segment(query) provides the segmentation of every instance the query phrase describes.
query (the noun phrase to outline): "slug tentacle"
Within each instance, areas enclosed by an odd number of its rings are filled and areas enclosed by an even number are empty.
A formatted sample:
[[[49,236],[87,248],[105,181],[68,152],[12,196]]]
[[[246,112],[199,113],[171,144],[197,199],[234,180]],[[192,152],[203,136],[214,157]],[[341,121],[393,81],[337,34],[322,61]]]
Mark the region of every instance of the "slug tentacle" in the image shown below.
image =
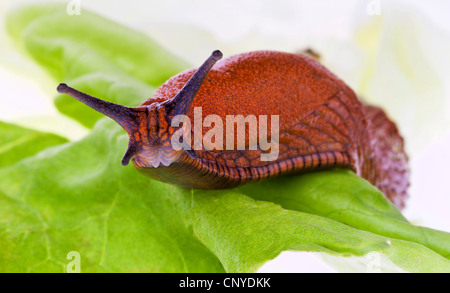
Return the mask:
[[[128,107],[103,100],[99,99],[77,90],[71,87],[64,83],[60,83],[57,88],[57,91],[62,94],[66,94],[78,100],[97,111],[109,117],[114,120],[120,125],[129,133],[133,133],[137,130],[138,126],[137,121],[137,114],[140,112],[146,111],[146,107]]]
[[[57,92],[67,94],[82,102],[88,106],[116,121],[129,135],[129,142],[127,150],[122,160],[122,165],[128,165],[129,161],[140,149],[140,142],[135,139],[135,134],[142,130],[140,129],[139,116],[147,116],[147,106],[132,107],[128,107],[117,104],[96,98],[73,88],[64,83],[60,83],[57,88]]]
[[[201,86],[208,73],[216,62],[222,58],[223,54],[218,50],[214,50],[211,55],[198,69],[192,76],[189,80],[177,94],[164,105],[165,106],[172,109],[170,116],[182,115],[186,115],[189,110],[193,100]]]
[[[123,157],[121,162],[123,166],[127,166],[132,157],[139,151],[138,146],[138,145],[134,140],[130,139],[127,149]]]

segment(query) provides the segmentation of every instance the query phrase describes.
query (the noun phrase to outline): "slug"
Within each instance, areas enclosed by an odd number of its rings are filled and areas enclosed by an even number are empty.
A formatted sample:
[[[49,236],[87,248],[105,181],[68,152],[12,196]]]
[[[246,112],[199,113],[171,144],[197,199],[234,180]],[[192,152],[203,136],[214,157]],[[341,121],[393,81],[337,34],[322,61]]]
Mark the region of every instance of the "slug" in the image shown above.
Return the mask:
[[[199,68],[184,71],[166,81],[157,91],[154,96],[137,107],[127,107],[102,100],[81,92],[62,83],[57,88],[58,92],[67,94],[113,119],[125,129],[129,136],[129,144],[122,161],[123,166],[131,160],[139,171],[155,179],[189,188],[210,189],[225,189],[278,176],[335,168],[348,168],[380,189],[390,201],[400,208],[404,206],[409,184],[408,158],[404,149],[404,142],[396,126],[381,109],[361,102],[350,87],[315,60],[304,55],[272,51],[259,51],[240,54],[222,60],[222,53],[217,50]],[[259,147],[251,147],[249,134],[245,133],[245,148],[227,149],[223,147],[210,148],[174,149],[170,141],[182,124],[172,126],[172,119],[178,115],[186,115],[194,126],[194,110],[200,107],[203,116],[215,115],[226,122],[227,115],[278,115],[278,155],[275,160],[262,160],[261,155],[268,152]],[[202,136],[209,130],[203,126]],[[192,139],[188,145],[195,144]]]

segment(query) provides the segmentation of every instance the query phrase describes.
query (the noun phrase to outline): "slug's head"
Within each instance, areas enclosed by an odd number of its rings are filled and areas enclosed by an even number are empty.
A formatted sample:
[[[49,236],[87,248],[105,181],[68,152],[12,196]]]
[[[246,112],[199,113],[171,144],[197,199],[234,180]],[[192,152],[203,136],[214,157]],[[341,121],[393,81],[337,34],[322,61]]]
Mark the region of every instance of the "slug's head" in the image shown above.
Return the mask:
[[[129,140],[128,147],[122,160],[123,166],[127,165],[132,158],[135,165],[141,168],[155,168],[161,165],[166,166],[175,161],[180,153],[172,148],[171,143],[171,136],[174,130],[171,126],[171,119],[177,115],[187,115],[193,100],[208,73],[216,62],[222,58],[222,53],[216,49],[211,55],[199,68],[192,76],[180,91],[172,99],[161,101],[156,101],[150,104],[143,105],[136,107],[128,107],[105,101],[94,97],[74,89],[63,83],[58,85],[57,91],[71,96],[103,114],[113,119],[126,130],[129,136]]]

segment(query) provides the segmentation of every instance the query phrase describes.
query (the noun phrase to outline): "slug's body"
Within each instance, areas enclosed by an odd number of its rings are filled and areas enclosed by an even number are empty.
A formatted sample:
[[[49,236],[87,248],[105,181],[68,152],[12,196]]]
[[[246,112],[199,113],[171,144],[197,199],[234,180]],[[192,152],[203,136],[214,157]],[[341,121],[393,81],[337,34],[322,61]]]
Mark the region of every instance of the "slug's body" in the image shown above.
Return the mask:
[[[407,157],[404,152],[403,141],[395,125],[386,116],[383,111],[375,107],[363,105],[349,87],[319,63],[303,55],[268,51],[253,52],[230,57],[215,64],[221,57],[221,53],[217,51],[197,70],[188,70],[173,77],[160,87],[153,97],[138,107],[130,108],[106,102],[86,95],[63,84],[57,90],[71,95],[115,120],[129,133],[130,142],[122,163],[127,164],[130,158],[137,169],[153,178],[187,187],[206,189],[217,189],[230,188],[276,176],[338,167],[349,168],[382,190],[388,198],[401,208],[407,195],[408,179]],[[175,115],[186,114],[194,125],[194,107],[202,107],[202,116],[219,115],[226,128],[226,115],[268,115],[279,115],[279,155],[275,161],[261,161],[262,149],[249,150],[249,138],[246,132],[246,150],[174,150],[171,145],[171,138],[177,128],[171,127],[171,120]],[[203,136],[209,129],[203,128]]]

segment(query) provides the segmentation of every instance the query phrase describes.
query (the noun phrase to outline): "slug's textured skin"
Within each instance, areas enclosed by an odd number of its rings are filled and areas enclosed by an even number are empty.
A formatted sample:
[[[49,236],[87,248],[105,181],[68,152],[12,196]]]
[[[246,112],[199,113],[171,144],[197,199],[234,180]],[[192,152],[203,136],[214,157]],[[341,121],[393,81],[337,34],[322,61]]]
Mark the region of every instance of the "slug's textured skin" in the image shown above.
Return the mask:
[[[218,189],[229,188],[277,176],[340,167],[351,169],[376,186],[393,202],[399,207],[403,207],[407,194],[409,172],[402,139],[394,123],[390,121],[381,109],[362,104],[348,86],[319,63],[303,55],[269,51],[261,51],[237,55],[217,62],[207,74],[190,103],[187,114],[194,126],[194,107],[201,107],[203,117],[213,114],[220,116],[226,129],[226,115],[279,115],[279,155],[276,161],[260,161],[261,150],[248,150],[249,136],[246,132],[246,150],[209,150],[174,151],[170,144],[171,135],[177,130],[170,126],[171,120],[176,113],[172,100],[198,70],[188,70],[173,77],[160,87],[153,97],[134,109],[139,117],[135,126],[123,126],[130,133],[130,145],[133,164],[140,171],[153,178],[187,187],[206,189]],[[204,135],[209,128],[203,128]]]

